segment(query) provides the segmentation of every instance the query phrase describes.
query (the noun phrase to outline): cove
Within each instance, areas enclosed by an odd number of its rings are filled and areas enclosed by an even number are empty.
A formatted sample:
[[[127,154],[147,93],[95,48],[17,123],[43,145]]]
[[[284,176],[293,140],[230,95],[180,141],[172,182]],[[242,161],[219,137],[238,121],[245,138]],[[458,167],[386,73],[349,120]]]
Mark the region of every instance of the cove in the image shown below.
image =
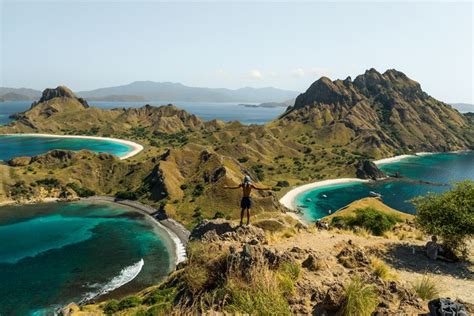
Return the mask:
[[[34,156],[42,154],[55,149],[59,149],[77,151],[85,149],[95,152],[103,152],[115,155],[122,159],[130,157],[140,151],[143,147],[137,144],[131,142],[104,138],[98,138],[66,136],[57,136],[51,135],[45,136],[30,134],[12,134],[8,135],[0,135],[0,160],[6,161],[15,157],[28,156]]]
[[[393,175],[399,172],[401,176],[406,177],[408,181],[380,181],[364,183],[346,183],[321,187],[303,192],[296,196],[295,203],[303,212],[305,219],[312,221],[319,219],[332,213],[356,200],[369,196],[370,191],[380,193],[385,204],[400,211],[412,214],[416,211],[410,200],[414,197],[427,194],[429,192],[441,193],[449,189],[453,181],[459,181],[469,179],[474,181],[474,150],[456,153],[440,153],[411,156],[395,162],[386,163],[379,166],[386,174]],[[416,180],[430,182],[429,184],[417,182]]]
[[[56,308],[73,301],[78,302],[106,294],[102,297],[120,296],[135,292],[162,281],[173,268],[175,261],[174,245],[168,234],[147,216],[117,204],[81,201],[70,203],[48,203],[32,205],[0,207],[0,306],[0,315],[51,315]]]

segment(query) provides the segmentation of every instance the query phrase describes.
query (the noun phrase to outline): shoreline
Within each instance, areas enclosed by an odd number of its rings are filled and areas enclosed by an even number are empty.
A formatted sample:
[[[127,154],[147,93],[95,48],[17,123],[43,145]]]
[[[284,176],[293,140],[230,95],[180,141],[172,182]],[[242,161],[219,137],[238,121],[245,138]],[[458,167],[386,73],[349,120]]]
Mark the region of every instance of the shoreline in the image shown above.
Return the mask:
[[[44,203],[71,203],[83,201],[88,202],[99,202],[115,204],[128,207],[139,213],[148,217],[156,224],[167,233],[174,246],[175,265],[179,264],[187,259],[186,252],[186,247],[190,233],[185,227],[175,220],[170,218],[160,220],[153,215],[157,210],[150,206],[135,201],[125,200],[120,200],[116,201],[114,197],[104,196],[91,196],[93,197],[81,198],[69,201],[65,201],[58,198],[46,198],[39,201],[34,201],[22,203],[12,200],[5,200],[0,203],[0,207],[5,206],[15,206],[30,205]]]
[[[296,217],[305,222],[307,221],[301,214],[297,213],[296,202],[296,197],[303,192],[311,190],[317,188],[339,184],[352,183],[356,182],[365,183],[372,181],[373,180],[368,180],[356,178],[338,178],[336,179],[331,179],[318,181],[294,187],[279,199],[279,203],[291,210]],[[459,151],[441,152],[418,152],[414,154],[405,154],[381,159],[373,161],[376,166],[397,162],[398,162],[407,158],[418,157],[436,154],[447,153],[456,153],[469,152],[472,150],[457,150]]]
[[[59,135],[55,134],[35,133],[9,133],[7,134],[0,134],[0,135],[13,136],[22,136],[45,137],[68,138],[88,139],[95,140],[103,140],[118,143],[126,146],[131,148],[132,150],[125,154],[121,156],[117,156],[120,160],[124,160],[134,156],[141,152],[144,148],[143,146],[137,143],[127,140],[109,137],[90,136],[80,135]]]
[[[148,217],[159,227],[165,231],[173,244],[174,248],[174,256],[175,260],[174,264],[175,266],[187,259],[186,252],[186,247],[190,232],[182,225],[178,222],[169,218],[160,220],[153,215],[153,214],[159,211],[152,207],[136,201],[122,200],[117,200],[113,197],[103,196],[92,196],[94,197],[82,198],[77,201],[102,202],[114,204],[128,207],[139,213]]]
[[[282,197],[280,198],[279,202],[287,208],[293,211],[296,211],[296,197],[303,192],[318,188],[332,185],[359,182],[364,183],[372,181],[370,180],[354,178],[340,178],[338,179],[331,179],[318,181],[303,185],[295,187],[289,191]]]

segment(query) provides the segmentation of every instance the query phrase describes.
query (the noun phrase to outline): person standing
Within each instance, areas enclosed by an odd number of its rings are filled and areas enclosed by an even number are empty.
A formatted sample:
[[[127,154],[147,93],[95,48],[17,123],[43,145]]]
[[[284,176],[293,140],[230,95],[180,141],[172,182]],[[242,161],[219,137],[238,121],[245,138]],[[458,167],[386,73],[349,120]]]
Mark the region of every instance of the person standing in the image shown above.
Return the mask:
[[[243,192],[243,194],[240,205],[241,205],[241,209],[240,226],[244,225],[243,224],[243,219],[245,211],[247,212],[247,225],[251,224],[250,223],[250,210],[252,206],[251,193],[252,189],[259,190],[272,190],[269,188],[260,188],[255,186],[252,182],[250,176],[246,175],[245,174],[243,181],[240,185],[236,186],[224,186],[224,189],[237,189],[242,188]]]

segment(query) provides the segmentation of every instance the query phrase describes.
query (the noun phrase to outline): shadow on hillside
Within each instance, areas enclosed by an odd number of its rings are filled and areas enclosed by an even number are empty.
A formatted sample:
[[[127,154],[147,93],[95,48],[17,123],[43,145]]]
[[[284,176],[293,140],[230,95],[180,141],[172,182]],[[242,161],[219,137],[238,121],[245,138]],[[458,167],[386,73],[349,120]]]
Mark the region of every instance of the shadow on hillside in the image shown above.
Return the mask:
[[[388,250],[385,255],[386,262],[392,266],[398,269],[414,272],[421,273],[429,272],[434,273],[450,275],[454,277],[474,280],[474,273],[469,270],[470,262],[460,262],[450,263],[437,260],[435,261],[430,260],[425,254],[425,248],[422,246],[418,246],[399,244],[394,244],[389,246],[388,245]],[[415,253],[413,255],[413,249],[415,249]]]

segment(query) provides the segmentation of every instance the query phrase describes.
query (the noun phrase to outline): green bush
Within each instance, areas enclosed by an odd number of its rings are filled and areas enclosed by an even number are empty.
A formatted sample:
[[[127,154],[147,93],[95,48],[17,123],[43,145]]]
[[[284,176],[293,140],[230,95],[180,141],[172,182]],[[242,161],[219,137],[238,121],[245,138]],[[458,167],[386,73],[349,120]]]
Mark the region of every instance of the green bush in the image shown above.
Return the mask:
[[[423,197],[418,197],[412,200],[416,207],[417,212],[416,221],[418,227],[426,233],[440,236],[445,247],[455,253],[460,252],[467,256],[468,250],[466,241],[474,236],[474,182],[466,179],[466,181],[455,183],[452,190],[439,194],[435,194],[431,193]]]
[[[73,190],[81,197],[86,197],[93,196],[95,195],[95,191],[85,188],[79,186],[78,184],[74,183],[68,183],[67,186],[71,188]]]
[[[130,200],[137,200],[139,196],[138,195],[136,192],[132,191],[120,191],[116,193],[115,197],[119,199]]]
[[[201,184],[197,184],[194,189],[193,193],[191,194],[196,197],[202,195],[202,194],[204,190],[204,186]]]
[[[118,305],[119,310],[122,310],[138,306],[141,304],[141,300],[139,297],[135,296],[128,296],[120,301]]]
[[[367,207],[369,208],[358,209],[355,211],[356,215],[355,216],[346,216],[348,217],[338,216],[334,217],[331,221],[331,225],[338,226],[336,225],[344,226],[352,228],[357,227],[361,227],[365,228],[375,235],[380,236],[385,232],[392,229],[395,224],[402,221],[401,217],[384,213],[373,208]]]
[[[44,178],[46,179],[41,179],[36,181],[37,184],[40,185],[42,185],[51,188],[59,187],[60,185],[60,183],[58,179],[52,178]]]
[[[240,163],[244,163],[248,161],[250,159],[247,157],[242,157],[237,159]]]
[[[281,180],[283,181],[278,181],[276,185],[276,186],[281,187],[289,187],[289,182],[285,180]]]
[[[224,218],[225,218],[225,214],[223,212],[219,211],[218,211],[214,214],[213,219]]]
[[[106,303],[106,304],[103,308],[104,313],[107,315],[111,315],[119,311],[119,302],[116,300],[110,300],[110,301]]]

